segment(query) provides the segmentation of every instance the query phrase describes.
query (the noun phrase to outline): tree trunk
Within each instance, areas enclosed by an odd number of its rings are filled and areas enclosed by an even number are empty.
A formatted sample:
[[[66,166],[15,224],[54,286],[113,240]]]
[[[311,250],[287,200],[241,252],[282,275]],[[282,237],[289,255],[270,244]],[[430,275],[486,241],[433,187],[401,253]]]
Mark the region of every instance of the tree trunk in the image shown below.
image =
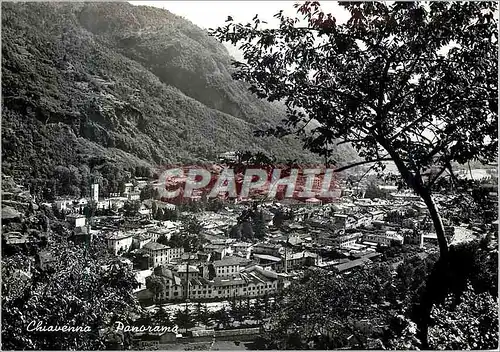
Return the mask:
[[[446,237],[442,220],[438,211],[435,203],[429,191],[424,191],[420,193],[420,194],[429,211],[436,233],[438,241],[440,252],[440,261],[446,261],[448,254],[448,245]]]
[[[421,343],[420,349],[424,350],[429,349],[428,336],[428,331],[432,306],[437,303],[443,301],[448,291],[450,285],[449,278],[450,266],[449,268],[448,258],[444,259],[440,257],[426,281],[426,287],[420,299],[420,305],[418,308],[417,318],[416,322],[418,327],[417,337]]]
[[[427,190],[422,190],[419,193],[428,209],[437,235],[440,252],[440,257],[438,261],[435,265],[432,272],[427,280],[426,289],[423,295],[420,308],[421,312],[421,317],[417,323],[419,330],[417,336],[421,342],[421,349],[425,350],[429,349],[428,340],[428,330],[430,319],[431,310],[434,303],[438,302],[440,297],[444,298],[446,294],[449,284],[446,273],[448,268],[448,245],[444,230],[444,226],[436,205],[429,191]]]

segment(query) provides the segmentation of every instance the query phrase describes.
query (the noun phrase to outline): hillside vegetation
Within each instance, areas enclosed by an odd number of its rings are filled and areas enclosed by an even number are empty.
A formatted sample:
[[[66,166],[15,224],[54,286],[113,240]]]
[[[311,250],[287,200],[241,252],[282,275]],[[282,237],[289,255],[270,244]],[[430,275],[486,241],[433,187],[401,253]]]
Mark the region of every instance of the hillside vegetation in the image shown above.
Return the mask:
[[[300,141],[290,138],[281,139],[253,137],[253,130],[278,122],[284,117],[282,107],[262,101],[251,95],[243,84],[231,79],[231,58],[224,47],[204,31],[186,20],[163,9],[119,3],[2,3],[2,145],[2,173],[29,180],[35,188],[48,185],[63,174],[73,186],[71,193],[85,192],[90,175],[103,176],[105,191],[114,191],[121,182],[139,169],[148,174],[156,167],[167,164],[215,161],[218,153],[234,150],[260,151],[284,160],[294,159],[312,161],[314,156],[302,150]],[[339,153],[339,159],[347,159],[350,151],[344,147]]]

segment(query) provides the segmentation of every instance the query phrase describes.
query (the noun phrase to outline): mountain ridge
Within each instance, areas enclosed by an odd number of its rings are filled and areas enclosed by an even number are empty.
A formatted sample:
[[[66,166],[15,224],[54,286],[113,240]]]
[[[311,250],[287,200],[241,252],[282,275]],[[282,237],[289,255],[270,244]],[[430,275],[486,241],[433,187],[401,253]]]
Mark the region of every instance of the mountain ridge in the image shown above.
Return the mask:
[[[253,137],[254,129],[276,124],[285,111],[277,104],[270,104],[251,95],[244,84],[231,78],[231,57],[224,46],[192,23],[163,9],[119,3],[2,3],[2,111],[2,173],[27,179],[37,187],[50,184],[57,192],[86,193],[89,177],[102,176],[105,180],[104,192],[112,192],[139,167],[153,170],[164,164],[216,161],[218,153],[233,150],[247,150],[260,151],[283,160],[316,161],[318,157],[301,149],[301,142],[291,136],[283,139]],[[74,170],[75,187],[57,190],[61,175],[55,171],[59,166]],[[347,148],[339,149],[339,159],[349,158],[353,153]]]

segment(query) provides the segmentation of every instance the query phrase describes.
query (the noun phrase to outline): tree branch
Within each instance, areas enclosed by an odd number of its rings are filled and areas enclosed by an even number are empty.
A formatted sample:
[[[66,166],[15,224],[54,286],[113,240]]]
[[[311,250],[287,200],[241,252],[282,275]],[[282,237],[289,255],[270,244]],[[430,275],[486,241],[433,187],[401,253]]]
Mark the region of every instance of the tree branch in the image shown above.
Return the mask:
[[[367,137],[359,139],[347,139],[337,143],[336,145],[339,146],[347,143],[358,142],[364,141]]]
[[[429,181],[428,186],[429,190],[432,187],[437,180],[447,168],[447,166],[444,166],[436,175],[433,179]]]
[[[468,102],[477,101],[490,100],[488,99],[458,99],[454,100],[448,100],[446,101],[434,108],[430,109],[422,114],[420,117],[413,121],[411,123],[404,127],[391,138],[393,140],[398,136],[406,131],[426,118],[431,114],[436,112],[447,105],[452,103],[459,102]]]
[[[391,158],[378,158],[380,159],[370,160],[366,160],[355,163],[345,166],[339,168],[333,171],[335,172],[339,172],[344,171],[351,168],[362,165],[375,162],[389,161],[393,161],[393,159]]]

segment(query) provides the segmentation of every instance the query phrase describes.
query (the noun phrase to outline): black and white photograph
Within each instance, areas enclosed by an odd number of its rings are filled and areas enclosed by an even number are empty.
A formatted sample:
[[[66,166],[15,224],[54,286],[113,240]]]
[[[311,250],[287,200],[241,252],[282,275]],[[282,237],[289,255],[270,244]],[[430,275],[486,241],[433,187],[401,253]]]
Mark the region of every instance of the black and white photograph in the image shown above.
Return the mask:
[[[499,1],[195,1],[1,1],[1,351],[170,350],[499,350],[498,251],[498,171]]]

